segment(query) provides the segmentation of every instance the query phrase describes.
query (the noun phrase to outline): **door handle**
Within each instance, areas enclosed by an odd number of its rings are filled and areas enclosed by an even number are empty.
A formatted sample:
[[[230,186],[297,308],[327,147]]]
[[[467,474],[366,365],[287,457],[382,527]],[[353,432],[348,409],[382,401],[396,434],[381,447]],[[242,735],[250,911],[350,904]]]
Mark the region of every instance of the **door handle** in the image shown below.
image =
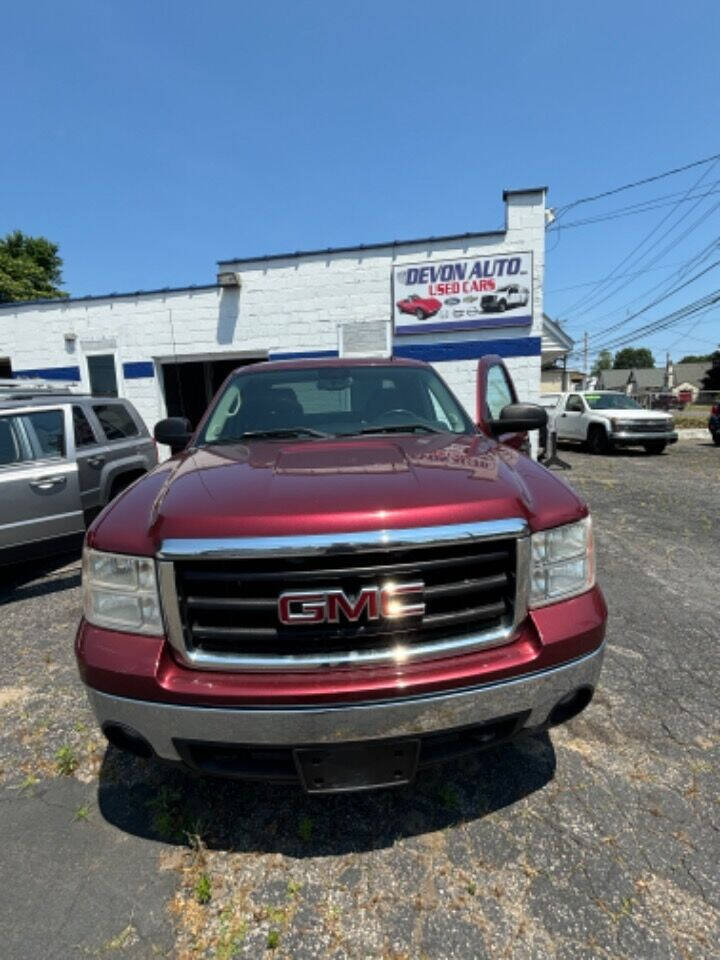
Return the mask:
[[[29,484],[32,488],[44,491],[49,490],[56,486],[64,485],[66,481],[66,478],[63,474],[58,476],[50,476],[40,477],[34,480],[29,481]]]
[[[101,455],[99,455],[88,458],[87,463],[91,466],[95,468],[100,468],[105,462],[105,457]]]

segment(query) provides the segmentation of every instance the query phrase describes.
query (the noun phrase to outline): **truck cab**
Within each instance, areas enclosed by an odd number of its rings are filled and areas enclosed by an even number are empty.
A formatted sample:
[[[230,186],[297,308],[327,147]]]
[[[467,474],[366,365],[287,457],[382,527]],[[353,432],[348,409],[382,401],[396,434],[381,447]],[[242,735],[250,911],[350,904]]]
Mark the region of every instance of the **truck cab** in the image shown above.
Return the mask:
[[[95,521],[86,538],[83,567],[85,605],[75,644],[79,669],[101,728],[112,744],[140,755],[180,763],[198,773],[298,783],[309,793],[324,793],[408,784],[424,766],[565,721],[587,706],[599,681],[607,609],[595,579],[592,527],[587,505],[568,487],[522,452],[527,433],[546,423],[545,410],[518,402],[512,379],[500,357],[483,357],[478,365],[476,415],[471,418],[432,366],[409,360],[304,360],[252,365],[230,375],[195,432],[180,418],[160,422],[154,437],[174,450],[172,457],[124,493]]]

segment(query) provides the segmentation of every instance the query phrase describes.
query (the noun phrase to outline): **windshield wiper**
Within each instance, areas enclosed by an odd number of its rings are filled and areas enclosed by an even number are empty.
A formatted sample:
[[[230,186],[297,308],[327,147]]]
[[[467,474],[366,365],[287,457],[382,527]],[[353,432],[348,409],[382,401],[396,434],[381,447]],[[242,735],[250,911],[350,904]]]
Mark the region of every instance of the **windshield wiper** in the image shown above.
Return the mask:
[[[262,430],[247,431],[237,437],[220,438],[216,440],[211,441],[206,445],[220,445],[242,443],[248,440],[272,438],[289,438],[301,436],[306,436],[316,438],[329,438],[332,434],[314,429],[303,427],[289,427],[287,428],[278,428]]]
[[[418,422],[414,423],[374,426],[366,427],[354,432],[355,435],[379,433],[408,432],[423,431],[429,433],[442,433],[443,431],[426,423]]]

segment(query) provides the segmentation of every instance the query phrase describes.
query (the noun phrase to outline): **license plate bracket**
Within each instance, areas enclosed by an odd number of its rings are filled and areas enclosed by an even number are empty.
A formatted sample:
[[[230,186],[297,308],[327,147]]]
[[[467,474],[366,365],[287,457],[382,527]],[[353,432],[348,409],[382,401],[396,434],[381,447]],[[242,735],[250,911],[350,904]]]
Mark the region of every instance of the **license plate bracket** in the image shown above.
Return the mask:
[[[404,740],[345,744],[331,744],[305,748],[297,748],[293,752],[296,768],[304,789],[309,793],[321,793],[353,791],[382,787],[399,786],[409,783],[414,777],[417,769],[420,744],[419,739],[402,739]]]

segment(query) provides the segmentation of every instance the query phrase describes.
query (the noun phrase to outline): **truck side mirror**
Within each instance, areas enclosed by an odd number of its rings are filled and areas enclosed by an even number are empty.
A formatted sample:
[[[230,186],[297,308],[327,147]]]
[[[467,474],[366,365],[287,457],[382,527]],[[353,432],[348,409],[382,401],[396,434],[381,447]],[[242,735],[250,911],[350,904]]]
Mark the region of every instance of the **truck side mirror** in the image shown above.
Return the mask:
[[[180,452],[186,448],[192,436],[192,427],[190,421],[183,417],[171,417],[159,421],[154,428],[154,438],[159,443],[169,446],[173,454]]]
[[[511,403],[502,408],[499,419],[489,421],[487,425],[491,433],[495,436],[507,433],[519,433],[544,428],[547,423],[547,410],[539,405],[527,403]]]

